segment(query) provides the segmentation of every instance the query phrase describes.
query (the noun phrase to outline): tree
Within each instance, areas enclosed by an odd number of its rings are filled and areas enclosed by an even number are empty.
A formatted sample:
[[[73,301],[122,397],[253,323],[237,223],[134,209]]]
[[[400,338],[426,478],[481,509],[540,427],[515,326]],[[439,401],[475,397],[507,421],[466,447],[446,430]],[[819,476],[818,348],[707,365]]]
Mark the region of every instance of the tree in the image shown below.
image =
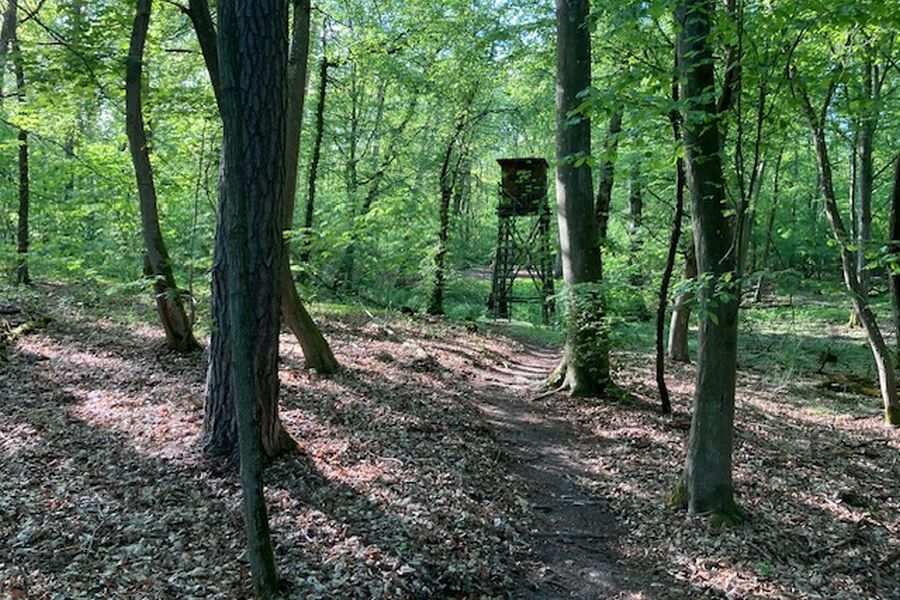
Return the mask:
[[[19,201],[18,212],[17,243],[18,264],[16,270],[16,279],[19,284],[31,284],[28,265],[30,201],[29,150],[29,137],[27,129],[19,127],[17,136],[18,146],[18,197]],[[11,7],[12,29],[12,38],[11,42],[14,55],[14,66],[16,85],[16,95],[20,109],[26,105],[25,78],[23,60],[17,32],[17,0],[13,0],[9,3]]]
[[[221,182],[212,281],[212,308],[214,324],[210,345],[210,358],[205,392],[203,437],[202,444],[206,452],[215,455],[233,456],[237,450],[238,433],[230,371],[231,353],[228,314],[228,267],[222,216],[227,213],[227,192]],[[286,320],[301,343],[307,366],[325,374],[337,370],[338,364],[327,342],[301,303],[289,271],[289,248],[285,243],[279,258],[282,268],[278,278],[283,289],[279,300]],[[302,98],[306,83],[305,66],[300,66],[308,56],[309,19],[308,4],[298,0],[294,4],[294,27],[291,41],[290,62],[285,71],[285,83],[290,112],[284,120],[285,138],[296,135],[299,143],[300,119],[302,115]],[[223,93],[215,30],[206,0],[191,0],[188,12],[200,43],[212,85],[221,108]],[[296,443],[284,429],[278,416],[277,393],[257,396],[261,408],[263,449],[270,459],[296,447]],[[279,206],[279,221],[284,231],[292,220],[296,181],[295,176],[283,180],[284,189],[279,197],[292,207]],[[285,168],[296,168],[299,145],[285,145]]]
[[[165,331],[168,345],[175,350],[187,351],[196,350],[200,346],[193,335],[192,324],[184,308],[181,292],[177,286],[167,248],[163,239],[159,221],[157,196],[150,159],[150,150],[144,124],[142,101],[142,82],[144,48],[150,20],[151,0],[137,0],[137,4],[130,42],[125,81],[126,95],[126,127],[138,190],[143,237],[145,249],[144,260],[145,276],[152,279],[157,311]]]
[[[725,182],[720,155],[722,143],[718,120],[720,111],[716,103],[714,60],[710,39],[711,27],[715,6],[713,0],[679,0],[676,7],[678,63],[684,107],[682,115],[688,186],[690,192],[699,277],[701,282],[699,297],[702,309],[699,321],[698,360],[691,427],[683,476],[673,495],[673,502],[685,505],[694,514],[710,513],[729,521],[740,517],[734,498],[732,476],[733,425],[737,356],[737,336],[739,291],[735,293],[734,277],[737,266],[733,244],[735,240],[733,227],[725,211]]]
[[[669,288],[674,268],[681,232],[684,213],[684,193],[686,182],[684,159],[679,155],[675,160],[675,207],[666,260],[659,289],[656,324],[656,356],[655,367],[657,384],[663,414],[671,414],[671,402],[665,378],[665,358],[664,343],[666,310],[668,303]],[[677,306],[673,313],[673,321],[670,333],[670,342],[672,337],[680,334],[683,338],[678,349],[683,351],[685,359],[687,355],[687,319],[682,323],[675,320]],[[675,143],[679,144],[681,140],[681,118],[677,109],[672,108],[668,115]],[[679,87],[677,77],[674,77],[671,89],[672,104],[677,104],[679,97]],[[681,327],[681,333],[676,332],[676,327]]]
[[[890,282],[894,331],[896,340],[895,359],[895,366],[900,367],[900,266],[898,262],[900,251],[900,155],[894,161],[894,179],[891,198],[889,233],[890,249],[894,259],[891,265]]]
[[[318,85],[318,90],[315,113],[316,118],[312,154],[310,161],[307,183],[307,194],[300,250],[300,262],[306,265],[309,261],[311,252],[318,172],[325,129],[324,121],[329,69],[333,64],[329,62],[327,50],[327,35],[323,24],[322,41],[322,55],[319,62]]]
[[[598,227],[598,235],[601,246],[605,243],[608,229],[609,213],[612,197],[612,192],[614,183],[615,167],[619,138],[621,131],[623,118],[621,109],[618,109],[611,115],[602,153],[599,163],[599,176],[598,189],[595,206],[596,216]]]
[[[256,1],[219,0],[219,62],[222,81],[221,111],[224,128],[224,176],[227,213],[221,216],[225,223],[228,282],[228,315],[230,339],[232,384],[238,427],[241,478],[252,579],[259,598],[273,597],[277,579],[263,492],[262,469],[265,454],[260,434],[265,420],[259,398],[276,400],[270,405],[277,407],[279,317],[282,274],[282,221],[285,186],[287,96],[288,16],[286,3],[275,0]]]
[[[588,24],[589,3],[585,0],[556,0],[557,44],[557,60],[556,193],[564,278],[567,286],[567,334],[562,369],[565,384],[572,395],[596,395],[607,389],[609,382],[609,352],[604,320],[602,293],[599,287],[602,273],[591,172],[588,160],[591,152],[591,134],[590,119],[576,111],[582,103],[581,95],[591,84],[591,51]]]
[[[891,355],[870,305],[867,294],[858,276],[858,265],[852,250],[852,241],[843,222],[833,184],[833,172],[826,135],[826,123],[828,112],[837,84],[836,79],[831,79],[820,105],[815,108],[805,82],[794,67],[790,83],[808,124],[815,145],[820,191],[834,240],[839,249],[845,286],[850,296],[853,309],[867,335],[870,348],[875,362],[884,409],[884,423],[894,426],[900,426],[900,402],[898,398],[894,368],[894,359]]]

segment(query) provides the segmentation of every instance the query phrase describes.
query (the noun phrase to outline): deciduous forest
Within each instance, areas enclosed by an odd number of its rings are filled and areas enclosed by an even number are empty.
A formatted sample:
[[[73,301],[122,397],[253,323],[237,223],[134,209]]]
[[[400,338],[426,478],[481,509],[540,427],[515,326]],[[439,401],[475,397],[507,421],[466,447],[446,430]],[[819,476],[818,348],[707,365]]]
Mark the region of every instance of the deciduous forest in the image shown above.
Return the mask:
[[[899,599],[900,578],[900,10],[889,0],[443,0],[7,0],[0,2],[0,598],[19,599],[482,599]]]

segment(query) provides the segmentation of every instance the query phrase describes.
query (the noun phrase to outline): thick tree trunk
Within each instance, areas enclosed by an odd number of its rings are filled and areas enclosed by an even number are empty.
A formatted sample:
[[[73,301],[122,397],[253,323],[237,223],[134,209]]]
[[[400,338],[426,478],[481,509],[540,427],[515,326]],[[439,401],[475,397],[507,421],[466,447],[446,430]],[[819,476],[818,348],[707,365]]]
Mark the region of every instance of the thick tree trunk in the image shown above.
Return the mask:
[[[234,405],[237,415],[245,523],[248,540],[248,554],[253,582],[258,596],[267,599],[274,596],[278,583],[265,506],[262,473],[265,451],[260,439],[265,440],[267,424],[277,423],[279,314],[283,272],[282,241],[285,184],[287,89],[288,21],[287,4],[276,0],[262,0],[251,3],[221,0],[219,4],[219,37],[224,137],[226,206],[225,221],[228,286],[228,316]]]
[[[556,185],[558,220],[563,263],[563,273],[567,288],[567,336],[564,353],[565,383],[573,395],[594,395],[602,393],[609,386],[609,351],[602,294],[599,286],[602,275],[601,257],[593,196],[591,170],[586,160],[591,152],[590,119],[584,116],[573,117],[572,113],[581,103],[579,96],[591,84],[591,52],[588,22],[589,4],[588,0],[556,0],[557,38],[557,76]]]
[[[738,293],[731,292],[730,298],[716,297],[718,287],[726,284],[737,268],[733,247],[734,237],[733,227],[723,210],[725,199],[725,183],[720,156],[721,136],[718,127],[718,113],[713,95],[715,88],[714,60],[709,40],[715,6],[712,0],[679,0],[676,9],[678,60],[682,84],[681,96],[687,104],[683,115],[688,187],[691,197],[698,270],[709,281],[700,291],[700,300],[704,310],[699,319],[698,360],[692,420],[683,479],[678,489],[678,499],[694,514],[712,513],[727,520],[735,519],[740,515],[733,496],[732,467],[734,405],[737,355]]]
[[[834,92],[835,84],[830,87],[822,108],[817,114],[807,93],[800,83],[793,80],[794,90],[798,94],[814,140],[821,193],[833,236],[839,247],[845,285],[851,297],[853,309],[866,333],[876,366],[884,408],[885,423],[894,426],[900,426],[900,404],[897,392],[893,358],[882,335],[863,288],[858,277],[857,264],[849,248],[852,241],[843,223],[834,190],[831,166],[826,139],[825,122],[828,107]]]
[[[138,190],[142,230],[145,248],[145,275],[153,279],[157,310],[164,328],[168,345],[177,351],[189,351],[200,348],[192,332],[192,324],[184,308],[181,293],[176,284],[170,260],[160,228],[155,187],[146,132],[144,126],[142,103],[142,86],[143,54],[150,17],[151,0],[138,0],[131,37],[126,72],[126,126]]]
[[[601,247],[605,244],[608,230],[609,213],[614,182],[615,166],[619,137],[622,126],[622,112],[620,110],[613,113],[610,120],[604,145],[604,152],[600,159],[598,190],[595,204],[595,208],[598,230],[598,236]]]
[[[228,371],[228,335],[216,336],[216,329],[226,329],[223,321],[227,316],[227,287],[225,281],[227,274],[221,236],[225,234],[217,228],[213,275],[212,311],[215,327],[212,335],[207,383],[207,403],[212,397],[212,405],[206,409],[207,417],[232,409]],[[324,373],[333,373],[339,366],[326,340],[303,306],[292,280],[288,266],[286,276],[280,276],[284,288],[283,312],[285,320],[297,338],[303,350],[306,366]],[[296,188],[296,169],[299,153],[299,134],[302,123],[302,108],[305,89],[309,33],[309,3],[304,0],[294,0],[294,33],[291,47],[289,93],[292,99],[290,123],[295,123],[287,133],[288,139],[296,139],[297,145],[285,149],[297,154],[292,161],[294,177],[285,181]],[[222,87],[220,77],[216,33],[207,0],[190,0],[187,12],[195,29],[214,92],[221,111]],[[204,448],[213,453],[230,453],[235,447],[236,432],[233,413],[204,424]],[[282,447],[291,447],[294,443],[277,427],[272,427],[274,438],[265,442],[266,449],[278,453]],[[290,228],[293,218],[294,192],[286,191],[286,197],[290,199],[290,206],[284,208],[283,218],[289,223],[285,227]],[[219,216],[225,213],[225,197],[220,188]]]
[[[204,452],[212,456],[238,457],[238,431],[232,374],[231,339],[229,317],[229,288],[225,217],[228,213],[228,200],[223,157],[223,172],[220,178],[219,201],[211,282],[211,309],[214,325],[211,335],[209,352],[210,356],[206,381],[204,408],[203,431],[201,441]],[[277,389],[274,394],[258,395],[262,420],[261,437],[263,449],[269,460],[296,448],[297,444],[283,427],[278,414]]]

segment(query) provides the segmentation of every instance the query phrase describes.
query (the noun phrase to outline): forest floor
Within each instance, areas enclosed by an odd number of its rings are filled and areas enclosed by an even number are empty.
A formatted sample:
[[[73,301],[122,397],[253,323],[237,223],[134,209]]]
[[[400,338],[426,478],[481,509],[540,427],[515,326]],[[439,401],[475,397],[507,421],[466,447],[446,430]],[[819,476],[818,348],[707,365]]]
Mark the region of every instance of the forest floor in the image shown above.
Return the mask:
[[[282,337],[281,416],[301,450],[276,462],[267,470],[267,498],[280,572],[291,598],[635,598],[753,598],[900,599],[900,433],[881,426],[878,399],[864,395],[872,378],[860,333],[842,327],[843,311],[813,310],[815,298],[802,305],[748,310],[741,341],[734,484],[748,522],[722,530],[665,505],[683,463],[693,366],[669,366],[676,415],[666,418],[657,413],[649,338],[638,330],[624,333],[614,358],[615,380],[627,394],[618,399],[573,400],[559,394],[540,398],[536,387],[557,359],[558,349],[524,326],[478,324],[478,330],[441,320],[333,307],[314,311],[344,368],[329,378],[303,370],[299,346],[287,335]],[[0,288],[0,316],[13,327],[46,314],[50,321],[16,337],[0,361],[0,598],[249,598],[238,480],[233,468],[205,458],[199,450],[205,354],[181,356],[167,352],[143,298],[94,295],[64,285],[45,285],[25,295]],[[822,349],[834,354],[828,379],[816,373]]]

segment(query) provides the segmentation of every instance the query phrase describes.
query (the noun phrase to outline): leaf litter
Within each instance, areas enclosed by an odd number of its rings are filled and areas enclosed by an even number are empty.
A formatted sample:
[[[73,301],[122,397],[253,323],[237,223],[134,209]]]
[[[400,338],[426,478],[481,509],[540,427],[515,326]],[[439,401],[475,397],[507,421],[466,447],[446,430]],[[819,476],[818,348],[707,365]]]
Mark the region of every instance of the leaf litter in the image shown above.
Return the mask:
[[[300,349],[288,335],[282,336],[282,420],[302,449],[268,467],[266,492],[279,569],[291,598],[900,598],[900,439],[872,418],[818,410],[798,399],[821,393],[810,375],[777,387],[753,370],[742,371],[739,382],[735,462],[737,499],[749,515],[745,525],[721,529],[664,505],[683,462],[693,367],[673,366],[670,378],[677,414],[665,419],[655,411],[650,363],[642,353],[617,352],[615,380],[631,394],[624,400],[573,400],[558,394],[536,399],[535,386],[556,360],[555,350],[518,341],[500,329],[477,332],[441,320],[380,315],[323,315],[320,319],[344,370],[330,378],[303,370]],[[203,457],[199,448],[206,357],[165,352],[154,326],[123,322],[77,306],[64,288],[51,288],[53,320],[14,341],[0,380],[0,598],[250,598],[237,476],[231,468]]]

